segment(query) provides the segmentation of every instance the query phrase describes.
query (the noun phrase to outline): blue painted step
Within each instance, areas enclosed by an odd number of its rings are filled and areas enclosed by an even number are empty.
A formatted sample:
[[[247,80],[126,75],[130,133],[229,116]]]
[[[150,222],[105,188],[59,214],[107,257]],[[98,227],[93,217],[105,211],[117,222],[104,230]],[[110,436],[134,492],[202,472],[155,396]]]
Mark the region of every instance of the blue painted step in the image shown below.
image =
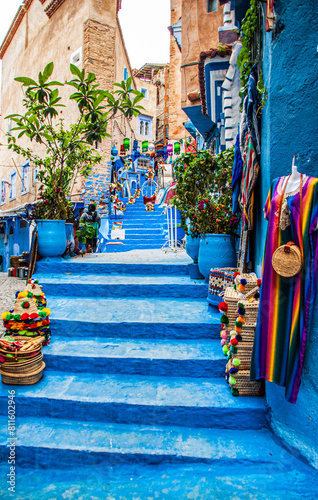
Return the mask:
[[[103,339],[99,338],[84,340],[53,336],[50,346],[44,351],[44,360],[46,364],[46,370],[79,373],[88,373],[129,374],[159,376],[192,377],[202,378],[207,377],[223,377],[226,361],[219,346],[219,341],[183,341],[145,340]]]
[[[155,377],[131,375],[78,374],[44,371],[44,378],[35,386],[17,386],[15,395],[16,407],[16,414],[28,417],[50,418],[150,425],[178,425],[186,427],[206,427],[239,430],[250,429],[260,429],[266,426],[266,410],[264,397],[233,397],[225,380],[169,377]],[[8,406],[8,387],[3,384],[0,388],[0,411],[3,416]]]
[[[52,311],[51,326],[54,334],[72,336],[79,338],[86,338],[99,336],[112,338],[116,337],[129,338],[200,339],[198,338],[219,339],[220,331],[220,315],[216,308],[209,307],[204,300],[184,299],[176,299],[172,300],[161,298],[147,300],[143,299],[95,299],[70,297],[66,298],[51,296],[47,295],[48,303]]]
[[[155,244],[156,243],[150,244],[152,243],[146,244],[141,244],[137,245],[130,243],[125,243],[127,244],[117,245],[108,245],[106,248],[106,252],[108,253],[117,252],[128,252],[133,250],[137,250],[144,249],[142,250],[151,249],[159,249],[163,247],[163,243]]]
[[[65,297],[70,296],[78,297],[111,298],[131,297],[146,298],[150,297],[185,298],[191,297],[195,299],[207,297],[207,286],[203,280],[192,280],[187,276],[146,276],[124,275],[84,275],[68,274],[36,274],[44,288],[46,295]]]
[[[155,272],[159,275],[188,275],[188,269],[186,264],[173,264],[157,263],[155,266],[151,263],[142,263],[142,258],[138,259],[140,263],[126,263],[121,261],[115,262],[109,262],[100,260],[104,255],[96,254],[89,259],[79,257],[70,260],[60,259],[42,259],[36,263],[36,274],[55,273],[63,273],[86,274],[94,274],[99,275],[114,274],[151,275]]]
[[[288,470],[287,462],[299,462],[274,442],[268,431],[245,430],[235,433],[231,430],[207,429],[191,429],[175,426],[137,426],[133,424],[107,424],[99,422],[92,422],[34,418],[18,417],[17,422],[18,430],[18,448],[17,459],[20,466],[30,466],[30,464],[45,463],[47,467],[56,467],[84,465],[136,463],[156,464],[167,463],[210,463],[216,466],[225,465],[232,468],[240,464],[262,464],[280,471]],[[0,418],[0,453],[5,459],[6,444],[7,420]]]

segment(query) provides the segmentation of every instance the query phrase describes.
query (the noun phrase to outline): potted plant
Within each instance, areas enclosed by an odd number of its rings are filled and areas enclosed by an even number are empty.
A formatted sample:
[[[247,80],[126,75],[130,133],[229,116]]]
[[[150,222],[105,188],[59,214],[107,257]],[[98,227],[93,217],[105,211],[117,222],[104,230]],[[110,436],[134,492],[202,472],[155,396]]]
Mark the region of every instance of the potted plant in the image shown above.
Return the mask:
[[[7,135],[8,148],[27,159],[38,169],[38,177],[41,183],[41,201],[36,204],[31,215],[37,221],[39,242],[39,252],[41,256],[54,256],[63,254],[66,246],[65,222],[72,217],[72,204],[69,199],[78,174],[87,178],[94,167],[103,159],[93,145],[107,136],[107,122],[119,112],[129,119],[133,116],[137,116],[143,108],[137,104],[143,98],[143,94],[136,90],[131,89],[132,77],[125,82],[113,84],[118,88],[112,94],[96,85],[96,74],[88,73],[71,64],[70,68],[73,78],[64,84],[57,81],[50,81],[54,66],[52,61],[39,74],[37,80],[27,77],[18,77],[14,79],[22,84],[24,95],[23,103],[25,114],[11,114],[5,118],[11,118],[15,125]],[[68,98],[68,105],[77,104],[78,112],[74,122],[67,126],[59,116],[60,107],[66,107],[61,101],[58,86],[72,86],[75,91]],[[27,137],[31,143],[39,145],[38,152],[19,143],[23,136]],[[18,132],[17,138],[12,132]]]
[[[231,208],[232,201],[231,194],[231,175],[234,153],[231,149],[214,156],[207,150],[183,155],[173,164],[178,183],[176,189],[176,195],[174,202],[181,214],[181,223],[187,235],[186,244],[186,249],[190,256],[198,257],[198,263],[200,272],[207,280],[211,267],[227,267],[234,266],[236,261],[235,248],[233,235],[239,222],[238,217],[232,213]]]

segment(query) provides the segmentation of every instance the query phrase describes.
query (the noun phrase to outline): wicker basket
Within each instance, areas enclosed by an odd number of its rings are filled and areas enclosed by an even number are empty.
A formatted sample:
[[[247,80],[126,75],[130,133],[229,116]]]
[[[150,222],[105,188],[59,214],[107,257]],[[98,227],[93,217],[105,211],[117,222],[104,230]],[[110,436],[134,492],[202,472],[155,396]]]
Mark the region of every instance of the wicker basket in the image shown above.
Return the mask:
[[[244,279],[246,280],[246,283],[244,291],[239,292],[245,295],[257,286],[257,277],[255,273],[242,273],[244,274],[237,275],[235,279],[235,284],[238,286],[239,285],[241,280]]]
[[[29,344],[28,349],[23,350],[8,351],[0,348],[0,355],[8,362],[16,362],[19,360],[26,359],[34,356],[40,353],[42,349],[42,337],[38,337],[40,338],[30,340],[29,338],[26,344]]]
[[[302,256],[299,247],[292,242],[289,242],[285,245],[283,245],[276,249],[272,257],[272,265],[276,273],[281,276],[286,277],[290,277],[294,276],[299,273],[302,267]]]
[[[250,302],[243,300],[239,300],[239,303],[243,304],[245,308],[245,313],[244,318],[246,323],[249,324],[255,324],[257,320],[259,305],[259,301],[257,300],[252,301],[254,302]]]
[[[253,343],[247,344],[248,343],[244,344],[240,343],[236,346],[237,352],[234,354],[232,354],[232,358],[236,358],[240,360],[240,363],[239,370],[250,370],[252,352],[253,348]],[[230,367],[235,367],[231,365]],[[232,360],[230,360],[231,364]]]
[[[233,286],[235,278],[234,277],[234,273],[238,270],[231,268],[218,268],[210,270],[209,287],[209,294],[214,295],[222,296],[228,286]]]
[[[242,332],[240,334],[242,338],[242,339],[239,343],[239,345],[246,344],[253,344],[254,340],[255,332],[255,324],[251,324],[245,323],[242,328]]]
[[[226,302],[228,309],[226,313],[226,315],[229,319],[229,323],[225,326],[226,331],[228,332],[234,329],[236,319],[238,314],[237,315],[237,311],[238,293],[232,288],[234,287],[227,287],[224,294],[224,302]]]
[[[22,374],[21,373],[17,374],[9,373],[0,370],[2,377],[2,383],[9,385],[32,385],[36,383],[41,379],[43,375],[43,371],[46,363],[42,362],[40,368],[31,372],[26,373]]]
[[[234,377],[236,381],[235,385],[230,385],[231,389],[233,395],[242,396],[256,396],[263,395],[263,392],[261,390],[261,382],[257,381],[250,381],[250,370],[239,370]],[[234,394],[237,390],[239,393]]]
[[[1,364],[1,371],[10,374],[26,374],[31,373],[38,370],[42,365],[43,354],[41,352],[35,356],[24,361],[14,363],[10,362],[5,362]]]

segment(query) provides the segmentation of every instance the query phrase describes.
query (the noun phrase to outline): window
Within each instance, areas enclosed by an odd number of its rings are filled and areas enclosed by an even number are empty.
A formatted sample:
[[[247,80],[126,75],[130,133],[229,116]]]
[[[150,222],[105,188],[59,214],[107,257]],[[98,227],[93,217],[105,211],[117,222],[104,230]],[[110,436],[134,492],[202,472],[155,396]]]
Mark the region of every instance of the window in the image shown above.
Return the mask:
[[[39,167],[35,167],[34,170],[34,183],[35,185],[38,181],[38,175]]]
[[[139,158],[138,161],[138,168],[144,169],[148,169],[149,165],[149,161],[150,160],[146,159]]]
[[[151,138],[152,136],[152,118],[147,116],[142,115],[138,115],[138,127],[139,135],[144,137],[148,137]]]
[[[218,6],[218,1],[216,0],[207,0],[207,12],[213,12],[217,10]]]
[[[142,87],[141,86],[140,91],[144,96],[144,99],[147,100],[149,99],[149,93],[147,88]]]
[[[21,185],[21,193],[22,195],[28,193],[29,191],[29,160],[22,165]]]
[[[16,181],[17,177],[16,172],[12,172],[10,176],[10,185],[11,183],[10,190],[9,199],[10,201],[15,199],[16,197]]]
[[[80,47],[77,51],[73,52],[71,56],[70,63],[75,65],[78,66],[82,63],[82,47]]]
[[[125,66],[124,69],[124,82],[125,80],[125,83],[128,78],[129,74],[128,75],[128,70]]]
[[[6,201],[6,182],[7,182],[5,178],[4,177],[1,181],[1,191],[0,204],[3,205]]]

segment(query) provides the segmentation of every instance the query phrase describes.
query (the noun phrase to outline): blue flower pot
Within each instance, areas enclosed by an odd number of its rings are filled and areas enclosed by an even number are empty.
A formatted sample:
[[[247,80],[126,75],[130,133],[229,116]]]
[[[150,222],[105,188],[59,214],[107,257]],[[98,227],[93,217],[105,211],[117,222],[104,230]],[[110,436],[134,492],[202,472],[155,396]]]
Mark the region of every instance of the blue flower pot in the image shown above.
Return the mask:
[[[212,268],[235,267],[236,263],[236,258],[235,245],[231,235],[217,234],[200,235],[199,255],[198,262],[200,272],[204,276],[206,281],[208,281],[211,267]]]
[[[65,250],[67,245],[65,224],[65,220],[36,220],[38,233],[38,253],[43,257],[55,257],[59,256],[63,254]]]
[[[185,245],[186,253],[188,254],[190,258],[192,258],[194,263],[197,264],[198,262],[199,251],[200,237],[198,237],[194,238],[189,235],[186,236]]]

